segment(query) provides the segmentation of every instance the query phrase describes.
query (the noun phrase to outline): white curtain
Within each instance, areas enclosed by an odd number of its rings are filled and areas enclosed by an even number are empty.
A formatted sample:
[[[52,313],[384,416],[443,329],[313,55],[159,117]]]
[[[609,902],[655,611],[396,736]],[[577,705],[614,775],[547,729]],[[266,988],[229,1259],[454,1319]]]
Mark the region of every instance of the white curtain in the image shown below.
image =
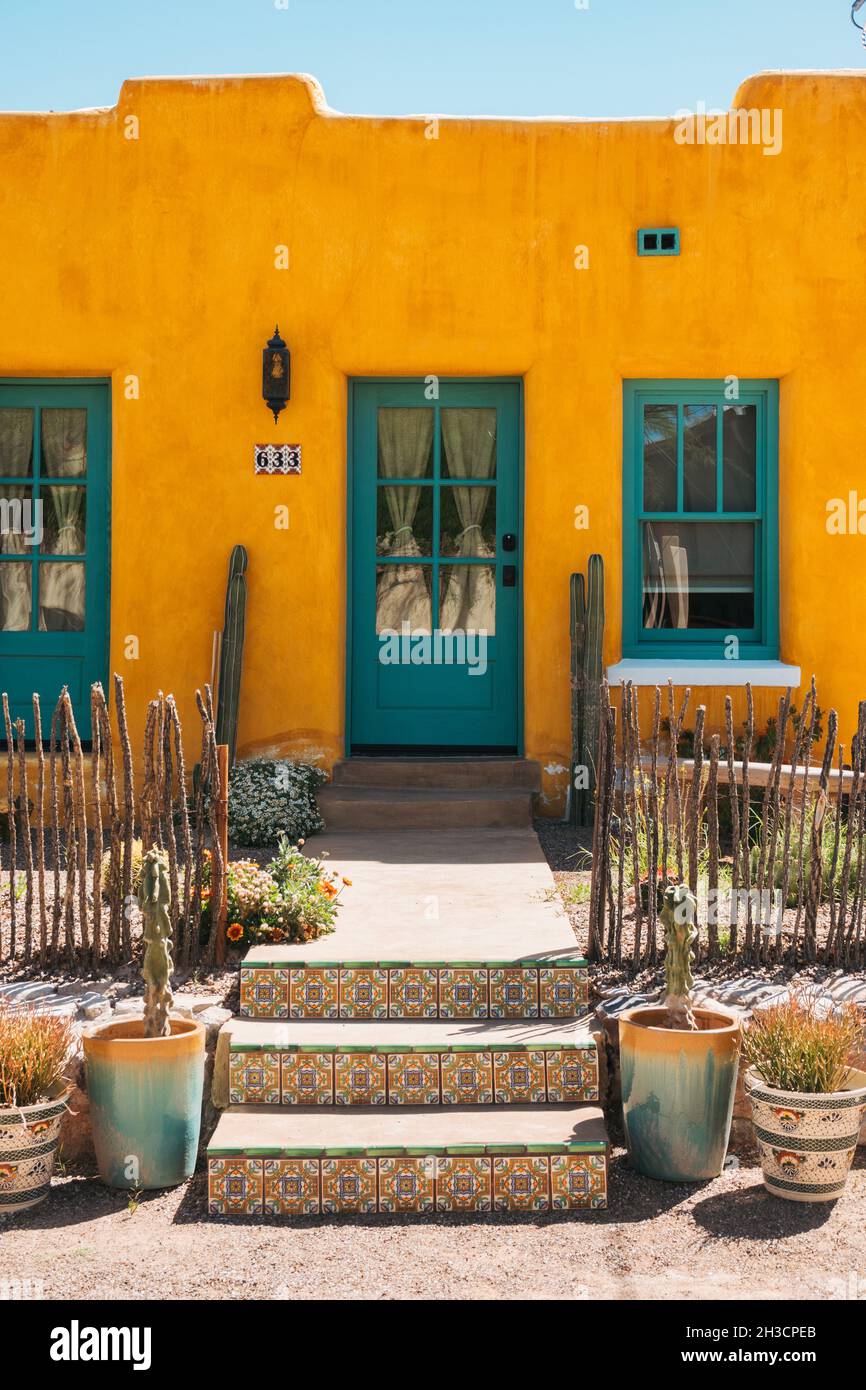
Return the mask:
[[[471,558],[494,557],[495,553],[482,536],[482,523],[491,489],[479,486],[456,486],[451,489],[462,528],[452,564],[445,572],[444,592],[441,599],[439,625],[443,630],[484,631],[491,636],[495,634],[495,566],[461,565],[459,561]],[[496,456],[496,412],[489,408],[443,409],[441,416],[442,439],[448,474],[454,478],[490,478],[494,472]]]
[[[378,439],[380,476],[386,478],[421,478],[426,474],[433,437],[433,410],[427,409],[394,407],[378,409]],[[409,622],[412,631],[430,631],[431,622],[429,581],[430,567],[410,564],[390,564],[381,566],[377,581],[376,622],[377,634],[389,629],[400,633],[403,621]],[[391,556],[413,557],[421,554],[413,529],[422,490],[420,486],[405,485],[384,488],[384,493],[393,532],[387,553]]]
[[[686,547],[680,545],[678,534],[662,529],[660,544],[656,539],[652,524],[645,523],[645,580],[651,592],[644,597],[644,629],[667,628],[688,629],[689,617],[689,567]]]
[[[26,477],[32,473],[32,449],[33,415],[31,410],[22,408],[3,408],[0,412],[0,475]],[[0,631],[25,631],[30,625],[31,601],[31,564],[0,562]],[[0,554],[24,554],[27,549],[23,533],[10,533],[0,535]],[[30,499],[31,489],[23,486],[7,486],[2,489],[2,496],[11,502],[19,500],[23,503]]]
[[[85,614],[85,565],[81,563],[47,563],[40,566],[39,607],[39,630],[83,630]],[[82,477],[86,470],[86,411],[81,409],[47,409],[42,411],[42,471],[48,478]],[[83,555],[85,548],[85,488],[75,486],[58,486],[43,488],[43,521],[46,543],[53,553],[63,555]]]

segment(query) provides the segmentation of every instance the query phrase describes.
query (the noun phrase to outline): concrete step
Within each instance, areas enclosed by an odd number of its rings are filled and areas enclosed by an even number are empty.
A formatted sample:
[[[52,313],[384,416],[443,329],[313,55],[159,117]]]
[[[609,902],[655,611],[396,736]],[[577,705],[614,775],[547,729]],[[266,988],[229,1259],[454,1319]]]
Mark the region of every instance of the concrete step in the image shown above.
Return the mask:
[[[269,945],[250,949],[240,969],[240,1014],[242,1018],[352,1020],[415,1019],[570,1019],[583,1017],[589,1008],[589,973],[587,960],[565,951],[524,959],[391,960],[341,959],[341,954],[327,938],[315,944],[319,948],[331,947],[331,959],[322,959],[321,948],[304,957],[310,947]]]
[[[541,788],[541,766],[533,760],[503,757],[457,758],[357,757],[337,761],[332,770],[333,785],[375,788],[429,789],[452,790],[468,789],[515,788],[535,793]]]
[[[532,818],[531,793],[526,789],[510,787],[444,789],[364,786],[331,784],[318,791],[317,800],[328,830],[359,831],[372,830],[495,829],[530,825]]]
[[[386,1021],[378,1022],[332,1021],[283,1023],[232,1019],[223,1026],[218,1043],[214,1097],[216,1105],[321,1105],[325,1106],[500,1105],[580,1103],[599,1100],[598,1049],[587,1021]]]
[[[344,1109],[336,1107],[245,1107],[224,1111],[208,1146],[209,1210],[212,1215],[279,1216],[456,1212],[556,1212],[603,1208],[607,1200],[607,1138],[602,1111],[596,1106],[538,1105],[522,1107],[379,1107]]]

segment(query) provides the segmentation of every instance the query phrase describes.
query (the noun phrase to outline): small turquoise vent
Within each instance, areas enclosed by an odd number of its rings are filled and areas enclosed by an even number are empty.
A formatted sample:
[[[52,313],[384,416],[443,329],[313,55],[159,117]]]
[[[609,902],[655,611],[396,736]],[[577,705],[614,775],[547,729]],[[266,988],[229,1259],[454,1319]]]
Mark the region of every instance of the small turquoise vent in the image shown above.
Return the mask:
[[[642,228],[638,230],[637,238],[638,244],[638,254],[642,256],[659,256],[680,255],[680,236],[678,228]]]

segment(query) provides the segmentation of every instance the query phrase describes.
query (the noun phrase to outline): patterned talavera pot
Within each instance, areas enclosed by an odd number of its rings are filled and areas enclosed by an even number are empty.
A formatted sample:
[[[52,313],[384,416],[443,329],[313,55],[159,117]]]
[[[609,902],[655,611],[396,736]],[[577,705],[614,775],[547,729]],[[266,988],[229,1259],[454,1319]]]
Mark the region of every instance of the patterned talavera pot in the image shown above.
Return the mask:
[[[704,1180],[718,1176],[724,1163],[730,1131],[738,1067],[741,1030],[738,1018],[715,1006],[693,1008],[697,1031],[665,1028],[667,1012],[661,1007],[636,1007],[618,1016],[624,1128],[631,1164],[648,1177],[675,1182]]]
[[[70,1089],[65,1082],[59,1081],[45,1100],[21,1107],[0,1107],[0,1215],[21,1211],[36,1205],[44,1199],[49,1191],[60,1134],[61,1121],[66,1109]]]
[[[844,1090],[822,1094],[795,1092],[776,1089],[765,1084],[757,1071],[753,1068],[746,1073],[745,1088],[751,1104],[756,1140],[760,1151],[765,1187],[774,1195],[796,1201],[811,1202],[836,1200],[842,1193],[857,1146],[860,1124],[866,1109],[866,1073],[852,1069]]]

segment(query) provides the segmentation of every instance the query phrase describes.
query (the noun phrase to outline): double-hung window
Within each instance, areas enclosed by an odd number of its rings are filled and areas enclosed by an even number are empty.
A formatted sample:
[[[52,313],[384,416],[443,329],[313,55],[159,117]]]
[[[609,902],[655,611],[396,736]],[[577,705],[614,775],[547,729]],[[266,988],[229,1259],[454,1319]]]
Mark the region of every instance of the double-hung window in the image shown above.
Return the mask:
[[[723,381],[633,381],[625,383],[623,568],[624,576],[623,656],[627,658],[778,658],[778,527],[777,474],[778,390],[775,381]]]

